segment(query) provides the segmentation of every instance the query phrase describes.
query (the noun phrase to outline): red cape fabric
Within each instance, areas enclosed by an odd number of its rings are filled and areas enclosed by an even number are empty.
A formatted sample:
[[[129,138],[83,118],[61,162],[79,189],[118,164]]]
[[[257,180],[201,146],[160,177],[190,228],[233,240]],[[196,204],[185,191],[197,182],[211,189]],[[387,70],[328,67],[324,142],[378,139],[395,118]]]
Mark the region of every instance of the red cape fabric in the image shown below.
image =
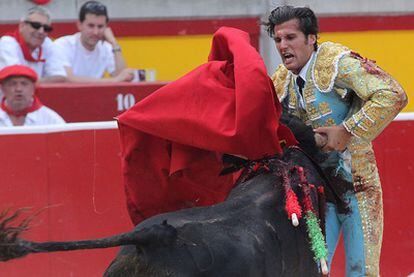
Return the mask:
[[[223,201],[233,186],[233,176],[218,176],[223,167],[221,153],[241,155],[250,159],[257,159],[282,152],[279,141],[284,140],[290,145],[297,143],[290,131],[278,122],[281,112],[281,107],[275,95],[273,84],[268,76],[262,59],[250,42],[249,35],[241,30],[222,26],[214,35],[208,62],[195,69],[179,79],[159,89],[144,99],[118,118],[123,156],[123,172],[129,213],[134,224],[156,214],[196,206],[210,205]]]

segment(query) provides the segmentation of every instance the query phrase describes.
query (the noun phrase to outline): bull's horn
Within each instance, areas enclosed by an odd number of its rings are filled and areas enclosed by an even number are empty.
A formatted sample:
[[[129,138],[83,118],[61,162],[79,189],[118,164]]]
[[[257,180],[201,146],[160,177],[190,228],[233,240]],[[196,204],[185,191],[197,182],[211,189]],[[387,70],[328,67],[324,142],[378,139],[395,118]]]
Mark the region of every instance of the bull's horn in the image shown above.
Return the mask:
[[[298,218],[296,214],[297,213],[292,213],[291,217],[293,226],[297,227],[299,224]]]
[[[323,258],[320,259],[321,270],[323,275],[327,275],[329,272],[326,260]]]

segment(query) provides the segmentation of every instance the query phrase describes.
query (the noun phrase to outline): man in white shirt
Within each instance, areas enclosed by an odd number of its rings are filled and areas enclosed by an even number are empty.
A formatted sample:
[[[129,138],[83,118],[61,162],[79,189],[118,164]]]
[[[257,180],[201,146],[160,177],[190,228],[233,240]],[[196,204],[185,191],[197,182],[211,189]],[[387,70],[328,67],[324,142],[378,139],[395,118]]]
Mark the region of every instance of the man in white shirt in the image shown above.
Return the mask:
[[[66,80],[66,73],[61,60],[58,56],[55,46],[48,36],[48,33],[52,31],[51,20],[49,12],[45,9],[41,7],[32,7],[22,19],[18,26],[18,29],[11,33],[4,35],[0,40],[0,69],[10,65],[18,64],[27,65],[35,71],[40,78],[39,82],[61,82]]]
[[[79,20],[77,24],[79,32],[72,35],[62,37],[56,40],[55,44],[59,49],[61,58],[64,59],[65,67],[69,81],[76,82],[114,82],[131,81],[133,78],[133,69],[126,69],[126,64],[121,52],[121,49],[112,31],[107,25],[109,20],[106,7],[102,3],[95,1],[88,1],[82,5],[79,14]],[[111,78],[103,78],[106,71],[110,74]]]
[[[54,111],[43,105],[35,95],[35,85],[38,78],[36,72],[29,67],[22,65],[11,65],[0,70],[0,87],[4,94],[4,97],[1,102],[0,111],[0,127],[21,126],[59,124],[65,123],[65,121]]]

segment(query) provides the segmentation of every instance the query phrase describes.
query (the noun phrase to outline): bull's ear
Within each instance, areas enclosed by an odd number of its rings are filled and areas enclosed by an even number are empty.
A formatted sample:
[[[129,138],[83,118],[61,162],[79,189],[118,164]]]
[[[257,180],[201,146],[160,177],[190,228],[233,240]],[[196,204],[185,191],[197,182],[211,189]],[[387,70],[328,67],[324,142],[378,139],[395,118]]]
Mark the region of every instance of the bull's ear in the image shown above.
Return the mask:
[[[229,165],[229,166],[225,168],[220,172],[219,176],[220,176],[232,173],[237,171],[248,164],[248,159],[246,159],[242,157],[228,154],[223,154],[222,159],[223,164]]]
[[[238,171],[240,168],[233,166],[229,166],[231,167],[227,167],[222,170],[219,174],[219,176],[227,175],[228,174]]]
[[[238,156],[229,154],[223,154],[222,158],[222,162],[226,164],[230,164],[239,166],[240,165],[246,165],[249,159]]]

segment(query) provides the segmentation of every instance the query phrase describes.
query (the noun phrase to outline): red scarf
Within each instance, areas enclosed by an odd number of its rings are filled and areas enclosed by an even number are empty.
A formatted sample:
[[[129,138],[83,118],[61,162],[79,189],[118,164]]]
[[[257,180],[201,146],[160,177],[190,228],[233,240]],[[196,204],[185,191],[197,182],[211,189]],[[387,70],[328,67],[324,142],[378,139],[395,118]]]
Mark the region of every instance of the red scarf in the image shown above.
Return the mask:
[[[27,114],[35,111],[41,108],[43,105],[39,99],[35,96],[34,97],[32,105],[22,110],[18,111],[14,111],[9,108],[6,104],[5,102],[5,98],[2,99],[1,105],[1,109],[5,111],[8,115],[12,115],[18,117],[22,116],[26,116]]]
[[[47,61],[43,58],[42,57],[42,48],[40,45],[39,48],[38,56],[35,60],[35,57],[34,59],[29,48],[23,37],[21,36],[19,31],[17,30],[12,33],[9,33],[5,35],[10,36],[16,39],[16,40],[19,44],[24,56],[25,60],[31,62],[43,62]]]

